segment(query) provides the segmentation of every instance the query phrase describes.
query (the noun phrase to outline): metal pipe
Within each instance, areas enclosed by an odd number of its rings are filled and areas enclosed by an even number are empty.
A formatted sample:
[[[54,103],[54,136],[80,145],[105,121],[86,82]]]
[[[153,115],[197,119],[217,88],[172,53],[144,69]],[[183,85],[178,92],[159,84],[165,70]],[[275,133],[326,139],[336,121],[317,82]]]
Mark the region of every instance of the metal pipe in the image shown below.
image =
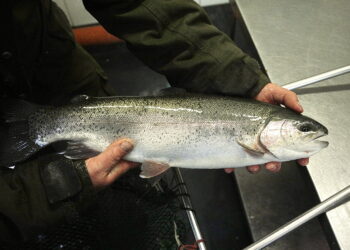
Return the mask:
[[[298,227],[317,216],[323,213],[327,212],[336,207],[350,200],[350,185],[345,188],[309,210],[279,228],[268,235],[247,247],[243,250],[254,250],[261,249],[265,247]]]
[[[303,87],[309,85],[331,78],[344,74],[349,73],[350,71],[350,65],[348,66],[343,67],[333,70],[317,75],[301,80],[291,83],[284,85],[283,87],[289,90],[291,90]]]
[[[261,249],[265,247],[303,224],[317,216],[330,210],[350,200],[350,185],[342,190],[316,206],[282,226],[268,235],[247,247],[243,250],[250,250]],[[344,67],[333,70],[311,77],[291,83],[281,86],[289,90],[293,90],[299,88],[309,85],[350,72],[350,65]]]
[[[196,218],[192,207],[191,201],[188,195],[188,191],[179,168],[174,168],[175,176],[177,183],[179,186],[180,193],[186,195],[181,195],[181,198],[183,203],[186,210],[187,215],[189,219],[192,230],[194,234],[195,240],[201,242],[198,242],[198,246],[200,250],[206,250],[206,246],[204,242],[199,240],[203,240],[201,232]]]

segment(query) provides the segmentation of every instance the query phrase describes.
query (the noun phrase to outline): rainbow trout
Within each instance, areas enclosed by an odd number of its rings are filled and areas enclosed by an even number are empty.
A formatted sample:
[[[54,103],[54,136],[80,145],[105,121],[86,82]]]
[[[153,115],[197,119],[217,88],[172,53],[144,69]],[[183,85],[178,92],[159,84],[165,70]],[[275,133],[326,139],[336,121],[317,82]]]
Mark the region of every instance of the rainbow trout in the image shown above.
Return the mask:
[[[259,164],[271,161],[287,161],[311,156],[327,146],[328,142],[316,140],[328,133],[327,128],[312,119],[276,105],[272,105],[248,99],[212,96],[186,96],[180,97],[164,96],[162,97],[129,97],[83,98],[65,106],[55,108],[35,105],[22,101],[8,100],[1,103],[2,128],[1,133],[2,138],[1,147],[0,165],[11,165],[24,160],[49,144],[59,141],[67,141],[67,147],[63,153],[69,159],[85,159],[96,155],[102,151],[117,138],[126,137],[133,139],[135,143],[135,149],[127,155],[124,159],[142,163],[141,177],[150,177],[158,175],[170,167],[191,168],[228,168]]]

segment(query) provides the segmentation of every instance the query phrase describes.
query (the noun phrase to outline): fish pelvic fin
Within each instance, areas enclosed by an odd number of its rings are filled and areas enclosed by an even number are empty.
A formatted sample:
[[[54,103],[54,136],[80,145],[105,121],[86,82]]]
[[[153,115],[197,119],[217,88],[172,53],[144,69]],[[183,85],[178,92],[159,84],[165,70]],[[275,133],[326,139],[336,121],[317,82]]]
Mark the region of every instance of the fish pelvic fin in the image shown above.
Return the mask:
[[[101,152],[99,152],[89,147],[88,142],[86,141],[68,141],[68,145],[66,149],[63,153],[66,158],[73,159],[86,159],[97,155]]]
[[[146,161],[142,163],[140,177],[143,178],[151,178],[159,175],[163,173],[169,169],[170,168],[169,164],[152,161]]]
[[[9,99],[0,100],[0,166],[9,166],[27,159],[42,148],[42,146],[37,145],[34,141],[30,139],[28,117],[40,107],[40,106],[21,100]]]

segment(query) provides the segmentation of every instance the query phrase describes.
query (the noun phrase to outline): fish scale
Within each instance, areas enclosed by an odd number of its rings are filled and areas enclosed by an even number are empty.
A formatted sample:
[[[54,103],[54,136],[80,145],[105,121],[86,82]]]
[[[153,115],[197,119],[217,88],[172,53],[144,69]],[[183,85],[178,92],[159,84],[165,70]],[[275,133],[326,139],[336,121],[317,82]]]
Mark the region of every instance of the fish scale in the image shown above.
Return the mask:
[[[149,168],[155,167],[159,168],[172,166],[188,168],[218,168],[239,167],[264,163],[270,161],[286,161],[302,155],[306,157],[324,147],[324,144],[314,140],[322,134],[327,134],[327,128],[312,119],[276,105],[267,104],[248,99],[216,96],[163,96],[161,97],[113,97],[80,99],[76,102],[60,107],[31,107],[35,111],[28,114],[29,140],[28,144],[37,149],[30,150],[30,154],[56,141],[67,141],[69,145],[65,152],[66,157],[74,159],[82,159],[93,156],[102,151],[117,138],[126,137],[131,138],[135,144],[134,150],[127,155],[125,159],[142,163]],[[299,130],[302,124],[308,124],[311,130],[305,133]],[[301,150],[299,145],[308,145],[308,153]],[[279,138],[285,136],[292,138]]]

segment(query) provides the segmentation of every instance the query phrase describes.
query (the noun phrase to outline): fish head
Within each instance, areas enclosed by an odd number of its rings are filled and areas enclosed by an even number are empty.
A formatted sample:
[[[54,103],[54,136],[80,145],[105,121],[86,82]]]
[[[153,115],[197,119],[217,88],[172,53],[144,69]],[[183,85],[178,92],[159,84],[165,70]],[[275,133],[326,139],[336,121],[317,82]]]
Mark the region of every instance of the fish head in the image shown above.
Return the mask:
[[[272,117],[266,125],[260,135],[260,142],[273,156],[282,161],[294,160],[295,159],[306,158],[318,152],[322,149],[328,146],[328,142],[317,140],[319,138],[328,134],[327,128],[318,122],[308,117],[289,111]]]

